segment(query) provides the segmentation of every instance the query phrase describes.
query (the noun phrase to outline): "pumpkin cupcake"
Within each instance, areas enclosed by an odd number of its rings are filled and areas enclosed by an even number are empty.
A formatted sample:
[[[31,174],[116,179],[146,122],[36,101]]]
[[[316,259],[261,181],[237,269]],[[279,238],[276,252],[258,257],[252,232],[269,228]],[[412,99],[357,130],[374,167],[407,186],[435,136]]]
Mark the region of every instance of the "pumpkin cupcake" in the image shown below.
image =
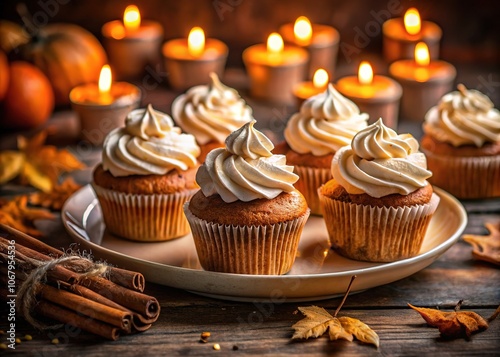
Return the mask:
[[[183,134],[168,115],[155,110],[150,105],[145,109],[136,109],[129,113],[125,121],[125,127],[118,128],[109,133],[104,142],[103,148],[102,161],[94,171],[92,185],[100,203],[104,221],[108,230],[112,233],[125,238],[138,241],[163,241],[186,235],[189,231],[189,225],[183,213],[183,205],[199,189],[195,181],[196,171],[199,165],[196,159],[200,152],[193,135]]]
[[[331,162],[334,155],[340,148],[349,144],[356,133],[367,126],[368,114],[360,112],[359,108],[351,101],[344,97],[330,84],[325,92],[307,99],[302,105],[299,112],[294,114],[289,120],[284,131],[285,143],[280,145],[277,149],[276,153],[285,153],[289,164],[294,166],[294,172],[300,177],[295,187],[304,195],[313,214],[321,214],[319,199],[317,193],[317,189],[331,178]]]
[[[275,275],[284,274],[290,270],[295,259],[299,240],[310,211],[304,198],[293,186],[299,177],[293,173],[293,167],[286,165],[285,155],[272,155],[273,144],[266,136],[253,128],[255,121],[251,121],[230,135],[226,141],[226,147],[212,150],[207,156],[204,164],[198,169],[196,180],[201,188],[184,207],[185,213],[190,224],[201,265],[206,270],[230,273]]]
[[[500,197],[500,113],[487,96],[476,90],[468,90],[460,84],[457,91],[446,94],[437,105],[428,111],[423,125],[424,135],[421,141],[422,150],[427,156],[429,168],[433,173],[431,183],[442,188],[459,198],[466,199],[496,197]]]
[[[201,85],[190,88],[186,93],[177,97],[172,104],[172,116],[175,122],[187,133],[194,135],[201,149],[199,161],[203,162],[206,156],[212,149],[223,147],[226,137],[246,123],[253,119],[252,110],[241,97],[236,90],[226,86],[220,82],[217,74],[211,72],[210,77],[211,81],[209,85]]]
[[[389,262],[412,257],[419,253],[429,222],[439,203],[439,197],[433,191],[432,187],[426,180],[433,174],[427,169],[425,155],[418,151],[418,141],[409,134],[398,135],[395,131],[385,126],[380,118],[377,122],[360,131],[353,139],[351,145],[342,148],[335,154],[331,167],[333,179],[329,181],[318,190],[326,224],[332,246],[342,255],[352,259],[373,262]]]

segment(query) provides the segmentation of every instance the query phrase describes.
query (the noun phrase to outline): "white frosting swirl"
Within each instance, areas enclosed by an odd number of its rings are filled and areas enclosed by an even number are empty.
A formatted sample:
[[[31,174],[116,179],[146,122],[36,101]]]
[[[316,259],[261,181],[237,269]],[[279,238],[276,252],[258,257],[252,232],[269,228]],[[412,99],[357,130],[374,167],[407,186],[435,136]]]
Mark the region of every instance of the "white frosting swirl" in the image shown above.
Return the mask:
[[[109,170],[112,175],[116,177],[134,175],[146,175],[153,174],[162,175],[174,169],[183,170],[196,166],[200,150],[193,136],[188,134],[182,134],[179,128],[174,126],[172,119],[166,114],[153,109],[150,104],[146,109],[137,109],[130,112],[125,121],[125,127],[115,129],[108,134],[103,145],[103,170]]]
[[[177,124],[186,132],[193,134],[200,145],[204,145],[211,141],[223,143],[226,137],[246,123],[253,119],[252,110],[240,96],[237,91],[222,84],[215,73],[210,74],[211,81],[210,85],[202,85],[193,87],[184,94],[176,98],[172,105],[172,115]]]
[[[254,119],[230,135],[226,140],[226,148],[213,149],[208,155],[204,163],[197,172],[196,180],[205,196],[208,197],[214,194],[219,194],[224,201],[228,203],[239,200],[246,202],[261,198],[271,199],[283,192],[290,192],[294,190],[293,184],[298,180],[298,176],[293,173],[293,166],[286,165],[286,157],[282,155],[274,155],[270,152],[274,147],[271,141],[262,133],[254,128],[255,121]]]
[[[343,96],[334,88],[332,84],[329,84],[327,91],[307,99],[302,105],[300,111],[292,116],[288,122],[284,132],[285,139],[289,146],[296,152],[302,154],[311,153],[316,156],[320,156],[333,153],[342,147],[350,144],[352,139],[357,132],[367,126],[368,114],[360,112],[359,108],[354,103]]]
[[[431,108],[426,115],[423,127],[425,133],[435,138],[440,141],[449,143],[456,147],[463,145],[475,145],[480,148],[486,142],[500,142],[500,114],[499,110],[495,109],[493,104],[487,96],[476,90],[468,90],[462,85],[458,85],[459,91],[454,91],[443,96],[437,106]]]
[[[424,154],[418,151],[419,146],[417,140],[409,134],[398,135],[395,131],[385,126],[380,118],[377,122],[360,131],[353,139],[351,146],[343,147],[336,153],[332,162],[332,174],[335,180],[351,194],[360,194],[364,193],[377,198],[391,194],[399,194],[406,195],[428,184],[426,179],[433,175],[427,169],[426,159]]]

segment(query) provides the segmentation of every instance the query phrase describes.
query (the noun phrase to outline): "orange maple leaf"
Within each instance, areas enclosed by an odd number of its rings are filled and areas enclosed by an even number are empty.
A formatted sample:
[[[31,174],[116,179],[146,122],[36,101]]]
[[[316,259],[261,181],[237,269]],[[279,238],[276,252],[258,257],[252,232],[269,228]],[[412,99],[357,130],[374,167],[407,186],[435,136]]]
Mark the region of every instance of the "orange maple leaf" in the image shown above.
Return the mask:
[[[468,234],[463,236],[464,241],[465,241],[473,246],[472,254],[474,258],[492,263],[493,264],[500,265],[500,221],[496,224],[489,222],[484,223],[490,234],[485,236]]]
[[[436,309],[416,307],[408,303],[408,306],[417,311],[430,326],[437,327],[443,337],[452,339],[453,338],[465,337],[469,338],[475,332],[486,330],[488,327],[488,322],[478,314],[472,311],[456,311],[446,312]]]

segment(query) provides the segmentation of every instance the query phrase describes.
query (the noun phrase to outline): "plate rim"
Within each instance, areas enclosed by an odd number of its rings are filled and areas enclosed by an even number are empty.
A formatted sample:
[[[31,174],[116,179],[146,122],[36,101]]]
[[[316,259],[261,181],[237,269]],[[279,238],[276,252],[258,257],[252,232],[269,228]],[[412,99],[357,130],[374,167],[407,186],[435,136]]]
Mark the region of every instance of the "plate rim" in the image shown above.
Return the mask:
[[[135,264],[139,264],[185,274],[198,274],[202,277],[205,276],[215,278],[219,277],[229,280],[229,283],[235,279],[239,281],[244,280],[249,282],[254,281],[264,281],[301,279],[324,279],[341,278],[354,275],[376,273],[391,270],[394,266],[405,267],[425,261],[430,260],[421,270],[434,262],[439,256],[443,254],[457,241],[467,225],[468,219],[467,213],[461,202],[456,198],[447,192],[435,186],[433,186],[435,192],[440,198],[449,201],[451,205],[455,208],[459,216],[459,224],[456,230],[445,240],[428,251],[413,257],[389,263],[381,263],[375,266],[337,272],[311,274],[277,275],[253,275],[216,272],[194,269],[150,261],[110,249],[93,242],[77,232],[71,225],[76,224],[71,221],[68,215],[68,207],[76,197],[83,195],[85,191],[89,191],[92,196],[90,203],[97,199],[94,192],[88,183],[71,195],[65,203],[61,211],[61,218],[66,231],[70,236],[74,242],[88,245],[90,249],[96,252],[100,252],[130,261]],[[211,292],[207,292],[197,289],[206,295],[219,296],[219,294]],[[189,291],[196,292],[196,289],[182,287],[182,289]],[[158,284],[168,286],[170,285],[158,283]],[[226,295],[220,295],[223,299]],[[389,282],[379,285],[384,285],[391,282]],[[95,256],[93,251],[92,255]]]

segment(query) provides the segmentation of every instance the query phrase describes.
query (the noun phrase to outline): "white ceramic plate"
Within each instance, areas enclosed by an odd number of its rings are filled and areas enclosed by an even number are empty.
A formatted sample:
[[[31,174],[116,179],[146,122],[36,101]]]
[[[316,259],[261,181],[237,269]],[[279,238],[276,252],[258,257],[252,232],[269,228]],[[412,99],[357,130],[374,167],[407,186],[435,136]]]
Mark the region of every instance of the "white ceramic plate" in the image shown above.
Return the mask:
[[[341,257],[328,247],[327,241],[328,235],[322,217],[311,216],[304,229],[299,246],[298,256],[291,271],[283,276],[246,275],[209,272],[201,269],[191,235],[170,241],[157,243],[140,243],[121,239],[107,232],[102,221],[100,206],[92,188],[88,184],[71,196],[67,201],[62,211],[62,218],[66,229],[74,239],[82,248],[89,249],[95,257],[104,259],[113,264],[142,273],[148,281],[187,290],[204,295],[224,299],[244,301],[277,301],[284,302],[316,300],[330,298],[344,293],[352,275],[357,275],[352,291],[357,292],[396,281],[415,273],[428,266],[456,242],[465,228],[467,221],[467,215],[461,203],[449,194],[437,188],[434,190],[442,199],[430,223],[420,254],[412,258],[390,263],[370,263],[351,260]]]

